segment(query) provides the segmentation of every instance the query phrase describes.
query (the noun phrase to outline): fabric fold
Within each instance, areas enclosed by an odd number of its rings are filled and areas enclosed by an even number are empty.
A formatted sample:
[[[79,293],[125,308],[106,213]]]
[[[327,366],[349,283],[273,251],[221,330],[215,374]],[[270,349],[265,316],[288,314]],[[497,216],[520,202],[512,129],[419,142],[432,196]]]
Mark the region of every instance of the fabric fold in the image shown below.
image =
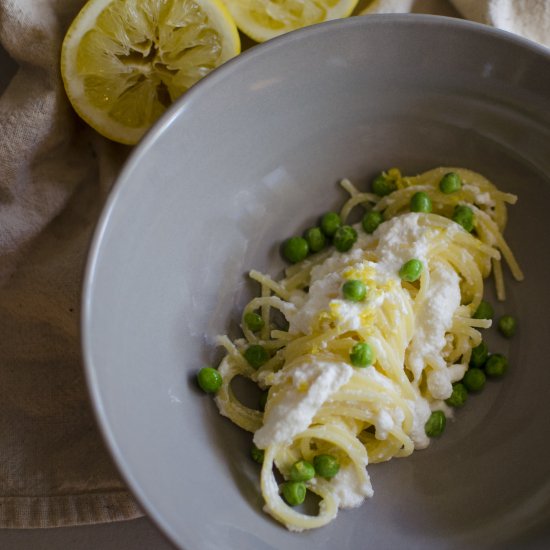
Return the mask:
[[[90,238],[103,202],[127,152],[126,148],[108,142],[86,127],[74,113],[65,96],[59,70],[59,53],[65,30],[83,2],[67,0],[0,0],[0,43],[19,67],[0,97],[0,329],[2,336],[0,360],[0,527],[51,527],[128,519],[142,515],[133,497],[126,489],[105,448],[90,408],[80,354],[79,334],[80,288]]]
[[[486,24],[517,34],[550,47],[550,2],[546,0],[451,0],[460,13],[467,19]]]

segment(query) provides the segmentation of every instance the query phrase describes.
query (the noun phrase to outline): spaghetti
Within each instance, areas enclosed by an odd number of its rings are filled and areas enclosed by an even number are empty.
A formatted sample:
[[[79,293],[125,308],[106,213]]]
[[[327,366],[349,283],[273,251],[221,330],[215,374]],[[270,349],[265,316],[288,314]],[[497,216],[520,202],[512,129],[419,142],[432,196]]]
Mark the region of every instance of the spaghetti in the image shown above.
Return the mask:
[[[323,250],[288,268],[283,279],[276,281],[254,270],[249,274],[261,287],[260,295],[246,305],[243,312],[243,338],[233,341],[222,335],[217,341],[227,352],[218,369],[223,382],[215,398],[220,411],[240,427],[254,434],[255,447],[264,450],[260,484],[266,511],[293,531],[323,526],[335,517],[339,508],[354,507],[373,494],[366,465],[406,456],[430,443],[424,427],[433,411],[442,411],[448,416],[452,414],[445,401],[467,370],[473,348],[481,344],[480,328],[488,328],[492,321],[473,317],[483,297],[483,279],[493,272],[499,299],[506,298],[501,261],[505,259],[515,279],[522,280],[522,273],[502,235],[506,222],[506,204],[515,204],[516,196],[499,191],[490,181],[475,172],[458,168],[437,168],[413,177],[404,177],[395,168],[384,174],[395,190],[383,197],[358,191],[348,179],[340,182],[350,196],[339,214],[344,222],[357,206],[383,214],[385,221],[370,235],[357,226],[358,239],[348,251]],[[317,475],[305,481],[307,489],[321,498],[317,515],[309,515],[291,506],[281,497],[276,471],[287,480],[295,463],[303,461],[311,462],[324,453],[337,458],[340,470],[332,477]],[[236,376],[247,377],[268,393],[264,411],[252,409],[237,400],[231,384]],[[474,215],[474,230],[469,232],[451,218],[458,205],[468,205]],[[346,281],[359,281],[366,290],[366,299],[352,300],[341,292]],[[427,195],[433,205],[432,212],[410,212],[411,199],[419,191]],[[438,184],[449,171],[459,175],[462,187],[454,193],[443,193]],[[398,273],[413,258],[422,268],[417,280],[409,281]],[[354,365],[352,349],[359,343],[366,344],[370,355],[366,365]],[[246,360],[246,350],[254,345],[267,351],[261,365]],[[244,316],[258,311],[264,326],[255,332],[245,325]],[[275,309],[287,320],[280,326],[275,326]]]

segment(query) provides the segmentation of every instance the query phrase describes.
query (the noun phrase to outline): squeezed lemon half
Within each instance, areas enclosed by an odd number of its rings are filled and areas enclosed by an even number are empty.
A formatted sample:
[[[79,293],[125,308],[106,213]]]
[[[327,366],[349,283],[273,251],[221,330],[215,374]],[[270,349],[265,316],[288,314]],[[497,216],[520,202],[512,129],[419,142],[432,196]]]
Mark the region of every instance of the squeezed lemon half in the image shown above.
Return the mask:
[[[248,36],[258,42],[262,42],[290,31],[310,25],[349,16],[357,4],[359,0],[224,0],[239,29]]]
[[[208,73],[240,52],[240,40],[235,24],[224,5],[218,0],[89,0],[72,23],[64,39],[61,56],[61,71],[67,95],[77,113],[91,126],[104,136],[124,144],[135,144],[158,118],[177,98]]]

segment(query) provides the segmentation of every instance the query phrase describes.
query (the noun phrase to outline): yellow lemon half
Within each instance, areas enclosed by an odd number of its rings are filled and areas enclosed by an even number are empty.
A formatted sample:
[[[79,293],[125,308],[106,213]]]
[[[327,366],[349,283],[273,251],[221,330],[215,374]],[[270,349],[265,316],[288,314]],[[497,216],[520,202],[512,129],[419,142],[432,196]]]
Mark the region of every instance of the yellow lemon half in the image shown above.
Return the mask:
[[[224,0],[239,29],[255,41],[262,42],[290,31],[310,25],[349,16],[357,4],[359,0]]]
[[[72,23],[64,39],[61,56],[61,71],[67,95],[77,113],[91,126],[104,136],[124,144],[135,144],[166,109],[182,94],[205,75],[240,52],[240,41],[237,29],[225,6],[218,0],[89,0]]]

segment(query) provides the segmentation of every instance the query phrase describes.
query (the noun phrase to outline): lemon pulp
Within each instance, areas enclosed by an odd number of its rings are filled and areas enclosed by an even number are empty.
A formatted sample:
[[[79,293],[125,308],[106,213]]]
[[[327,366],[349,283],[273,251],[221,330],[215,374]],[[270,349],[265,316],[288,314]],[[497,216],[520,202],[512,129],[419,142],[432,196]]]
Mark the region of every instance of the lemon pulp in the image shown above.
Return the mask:
[[[240,42],[236,28],[225,8],[216,0],[93,0],[86,4],[69,29],[62,48],[62,73],[69,98],[80,116],[103,135],[124,143],[135,143],[169,106],[196,82],[222,63],[240,52]]]
[[[359,0],[224,0],[239,29],[256,41],[261,42],[290,31],[306,26],[350,15]]]

